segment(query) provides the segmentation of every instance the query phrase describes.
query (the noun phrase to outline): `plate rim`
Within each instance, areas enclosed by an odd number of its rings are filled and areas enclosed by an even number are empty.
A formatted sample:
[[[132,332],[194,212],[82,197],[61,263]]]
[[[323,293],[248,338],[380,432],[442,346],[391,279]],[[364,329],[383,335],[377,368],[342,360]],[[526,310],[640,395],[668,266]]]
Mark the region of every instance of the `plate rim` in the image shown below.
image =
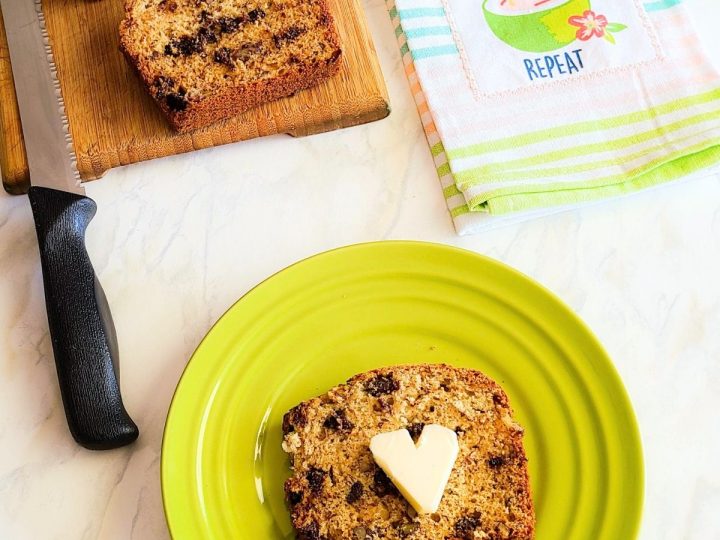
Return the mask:
[[[603,358],[609,375],[612,379],[623,405],[628,414],[628,426],[632,434],[635,451],[633,458],[638,464],[638,485],[640,485],[637,515],[632,526],[632,539],[637,538],[641,528],[645,510],[646,488],[645,452],[636,411],[626,386],[614,362],[599,339],[581,316],[577,313],[558,295],[537,280],[503,262],[484,254],[447,244],[417,240],[382,240],[357,243],[332,248],[300,259],[274,272],[247,290],[224,311],[211,326],[196,347],[186,363],[176,385],[166,414],[161,441],[160,466],[160,484],[164,518],[171,538],[176,539],[168,509],[168,499],[166,479],[166,445],[169,435],[169,421],[177,401],[181,386],[192,364],[201,348],[231,311],[243,300],[261,286],[299,265],[339,252],[359,250],[378,247],[406,247],[424,249],[437,249],[461,256],[477,258],[488,264],[508,273],[539,290],[553,301],[555,305],[574,321],[592,343]]]

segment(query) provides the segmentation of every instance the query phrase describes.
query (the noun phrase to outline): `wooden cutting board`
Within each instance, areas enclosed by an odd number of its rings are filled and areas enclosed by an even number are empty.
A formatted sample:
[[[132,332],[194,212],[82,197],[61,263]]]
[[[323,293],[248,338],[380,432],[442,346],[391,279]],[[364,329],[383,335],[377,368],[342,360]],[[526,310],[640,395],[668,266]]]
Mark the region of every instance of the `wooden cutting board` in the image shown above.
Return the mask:
[[[359,0],[328,0],[338,28],[344,54],[341,72],[331,80],[287,98],[249,111],[241,116],[196,132],[179,135],[170,129],[118,49],[118,26],[123,14],[123,0],[43,0],[43,7],[75,148],[79,172],[84,181],[100,178],[109,168],[155,158],[277,133],[303,136],[378,120],[389,114],[388,96],[376,54]],[[23,193],[29,185],[27,166],[4,29],[0,17],[0,165],[6,190],[12,193]]]

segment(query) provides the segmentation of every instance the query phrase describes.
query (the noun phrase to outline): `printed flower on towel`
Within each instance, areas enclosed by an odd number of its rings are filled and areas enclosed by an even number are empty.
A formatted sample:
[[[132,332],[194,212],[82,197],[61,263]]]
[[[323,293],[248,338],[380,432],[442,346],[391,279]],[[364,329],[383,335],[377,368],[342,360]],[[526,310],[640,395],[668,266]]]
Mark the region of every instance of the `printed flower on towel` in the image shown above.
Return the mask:
[[[614,45],[616,41],[612,33],[621,31],[627,28],[627,26],[619,23],[609,23],[606,17],[591,10],[587,10],[581,15],[576,15],[569,18],[568,23],[579,28],[576,33],[576,38],[582,41],[587,41],[594,37],[602,37]]]

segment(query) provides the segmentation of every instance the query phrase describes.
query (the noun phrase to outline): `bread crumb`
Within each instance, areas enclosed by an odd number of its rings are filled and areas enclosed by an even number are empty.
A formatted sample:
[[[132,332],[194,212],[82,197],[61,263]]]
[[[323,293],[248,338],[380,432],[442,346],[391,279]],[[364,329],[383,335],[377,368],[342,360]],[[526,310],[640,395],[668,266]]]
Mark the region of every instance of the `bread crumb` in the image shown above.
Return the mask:
[[[302,444],[299,434],[297,432],[293,432],[287,435],[286,435],[282,443],[282,449],[287,453],[292,454],[296,453]]]

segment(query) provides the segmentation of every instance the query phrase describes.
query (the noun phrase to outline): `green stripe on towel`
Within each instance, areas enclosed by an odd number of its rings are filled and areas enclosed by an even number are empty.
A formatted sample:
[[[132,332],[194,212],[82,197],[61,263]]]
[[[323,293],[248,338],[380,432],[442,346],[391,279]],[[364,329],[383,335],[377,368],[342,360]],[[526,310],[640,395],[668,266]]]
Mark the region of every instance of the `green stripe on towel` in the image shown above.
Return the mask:
[[[440,177],[450,174],[451,174],[451,170],[448,162],[446,161],[441,165],[437,168],[437,172]]]
[[[485,211],[495,215],[552,206],[597,200],[616,195],[631,193],[645,188],[675,180],[681,177],[710,167],[720,161],[720,145],[704,142],[693,147],[665,156],[627,173],[585,183],[569,182],[536,185],[528,184],[495,190],[472,198],[469,203],[470,211]]]
[[[667,144],[666,142],[629,155],[620,155],[608,160],[603,160],[577,165],[577,164],[541,170],[545,174],[538,174],[536,170],[523,168],[546,164],[557,161],[611,151],[622,150],[631,146],[663,137],[678,130],[712,120],[718,120],[709,130],[693,133],[690,137],[714,131],[720,131],[720,109],[709,113],[704,113],[652,130],[609,141],[588,144],[501,163],[497,163],[460,171],[454,177],[463,188],[486,181],[520,180],[561,175],[571,175],[575,173],[619,164],[620,160],[625,163],[664,148]],[[673,141],[677,143],[687,139],[682,138]]]
[[[457,186],[453,184],[443,189],[443,193],[445,198],[447,199],[453,196],[462,195],[462,192],[458,190]]]
[[[585,121],[527,133],[472,145],[463,148],[453,149],[446,149],[447,154],[450,159],[455,159],[480,155],[496,151],[524,146],[556,138],[570,137],[578,134],[595,132],[624,126],[656,118],[660,116],[698,105],[709,103],[720,99],[720,88],[699,94],[676,100],[644,110],[605,119]]]
[[[430,150],[433,157],[436,157],[445,151],[442,142],[439,142],[431,146]]]
[[[450,213],[453,218],[457,217],[461,215],[469,213],[470,211],[467,205],[461,205],[450,210]]]

